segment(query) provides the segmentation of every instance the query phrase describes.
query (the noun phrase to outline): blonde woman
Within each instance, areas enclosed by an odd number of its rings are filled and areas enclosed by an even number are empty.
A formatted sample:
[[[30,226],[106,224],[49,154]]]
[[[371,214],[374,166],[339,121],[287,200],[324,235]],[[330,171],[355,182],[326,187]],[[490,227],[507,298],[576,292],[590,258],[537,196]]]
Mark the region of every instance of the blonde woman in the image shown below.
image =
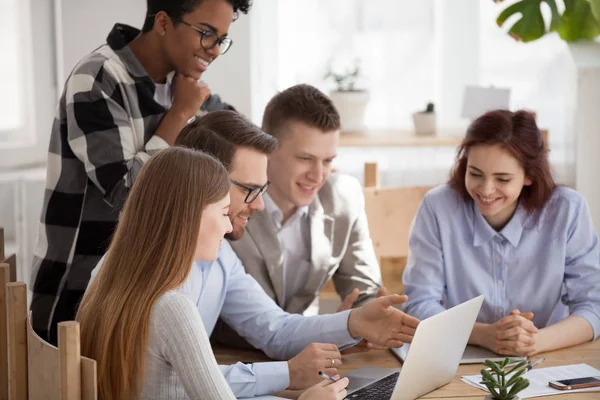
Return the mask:
[[[223,166],[211,156],[189,149],[174,147],[162,151],[151,158],[142,170],[129,195],[103,267],[83,298],[77,317],[81,324],[82,354],[98,361],[99,399],[235,399],[218,367],[200,316],[191,300],[175,291],[187,278],[194,259],[215,260],[224,234],[231,231],[229,217],[229,178]],[[315,386],[305,393],[300,399],[342,399],[346,394],[347,378],[335,384]]]

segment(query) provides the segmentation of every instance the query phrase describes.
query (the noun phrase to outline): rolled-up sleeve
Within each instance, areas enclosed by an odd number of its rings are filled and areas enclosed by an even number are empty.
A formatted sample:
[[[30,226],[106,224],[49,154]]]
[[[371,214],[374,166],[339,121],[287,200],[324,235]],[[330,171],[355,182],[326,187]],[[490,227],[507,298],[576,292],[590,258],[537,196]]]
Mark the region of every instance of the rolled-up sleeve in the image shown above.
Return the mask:
[[[267,362],[248,364],[244,364],[239,362],[229,366],[221,365],[219,366],[228,384],[237,398],[245,398],[281,392],[289,386],[289,371],[287,362]]]

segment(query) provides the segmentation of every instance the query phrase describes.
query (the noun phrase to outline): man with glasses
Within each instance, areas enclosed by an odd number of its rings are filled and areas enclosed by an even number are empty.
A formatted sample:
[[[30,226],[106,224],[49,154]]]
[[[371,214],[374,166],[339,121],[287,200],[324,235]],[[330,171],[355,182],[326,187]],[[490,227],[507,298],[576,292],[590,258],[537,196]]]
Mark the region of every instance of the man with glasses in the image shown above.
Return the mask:
[[[379,344],[390,345],[394,342],[382,338],[391,335],[402,341],[410,341],[419,321],[389,306],[405,301],[403,296],[390,296],[370,303],[368,307],[340,313],[310,317],[286,313],[268,296],[255,279],[244,271],[244,267],[229,243],[224,241],[215,262],[195,261],[181,290],[196,304],[209,336],[220,317],[253,345],[262,350],[271,358],[290,361],[220,366],[236,397],[249,397],[277,392],[286,389],[303,389],[321,380],[318,374],[321,370],[333,377],[342,361],[338,346],[342,347],[356,343],[355,336],[373,337]],[[227,237],[232,243],[242,238],[249,219],[264,208],[263,196],[269,184],[267,180],[267,159],[277,146],[277,140],[264,132],[240,115],[232,111],[215,111],[197,119],[184,128],[175,144],[207,152],[220,160],[228,170],[231,182],[229,216],[233,229]],[[92,280],[101,268],[99,264],[92,273]]]
[[[58,322],[73,319],[93,268],[107,248],[128,190],[143,165],[152,154],[173,144],[178,134],[191,118],[207,111],[232,108],[210,94],[208,87],[199,81],[203,73],[215,59],[230,48],[232,40],[226,37],[229,27],[238,12],[248,12],[251,0],[148,0],[147,15],[142,31],[117,23],[107,37],[107,44],[94,51],[79,62],[65,84],[52,130],[50,141],[46,190],[31,279],[33,326],[40,336],[56,345],[56,326]]]

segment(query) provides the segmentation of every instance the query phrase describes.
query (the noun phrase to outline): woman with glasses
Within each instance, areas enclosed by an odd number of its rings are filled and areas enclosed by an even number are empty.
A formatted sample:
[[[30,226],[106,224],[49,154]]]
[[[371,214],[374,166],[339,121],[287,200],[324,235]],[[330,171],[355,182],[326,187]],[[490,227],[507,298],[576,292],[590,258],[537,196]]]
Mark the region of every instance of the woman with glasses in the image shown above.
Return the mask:
[[[216,363],[204,325],[194,303],[184,294],[177,291],[189,275],[193,259],[215,260],[224,234],[232,230],[228,214],[230,202],[228,173],[220,162],[205,153],[180,147],[172,147],[153,156],[143,169],[128,198],[104,265],[83,299],[77,318],[81,325],[81,353],[98,361],[98,395],[99,400],[118,399],[208,399],[236,399]],[[348,378],[332,383],[325,381],[311,388],[301,396],[300,400],[338,400],[345,397]]]
[[[199,79],[214,60],[230,48],[232,41],[228,36],[229,26],[239,12],[248,13],[251,0],[148,0],[146,19],[142,31],[117,23],[107,37],[107,43],[94,51],[79,62],[66,82],[52,130],[48,160],[47,186],[33,268],[33,323],[37,332],[52,343],[56,343],[56,324],[61,321],[73,319],[93,268],[105,252],[127,193],[142,166],[152,154],[173,144],[178,134],[190,119],[200,112],[232,108],[219,100]]]

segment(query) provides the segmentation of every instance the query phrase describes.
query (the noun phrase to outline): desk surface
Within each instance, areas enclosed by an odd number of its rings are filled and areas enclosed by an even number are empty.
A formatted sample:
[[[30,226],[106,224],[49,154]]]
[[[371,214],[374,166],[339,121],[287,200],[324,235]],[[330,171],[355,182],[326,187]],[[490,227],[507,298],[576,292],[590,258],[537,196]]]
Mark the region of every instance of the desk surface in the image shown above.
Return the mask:
[[[600,339],[593,342],[566,349],[538,355],[547,358],[540,367],[547,367],[581,363],[585,363],[600,370]],[[361,348],[355,348],[344,351],[343,356],[344,365],[339,370],[342,375],[361,366],[373,366],[395,368],[400,367],[401,363],[387,350],[368,350]],[[476,375],[482,367],[480,363],[460,366],[452,382],[422,397],[426,399],[441,398],[476,398],[483,399],[485,392],[462,382],[460,378],[464,375]],[[269,361],[267,357],[259,351],[247,351],[229,348],[217,347],[214,351],[219,364],[232,364],[239,361],[248,362]],[[548,398],[554,400],[565,399],[569,400],[598,399],[600,396],[598,392],[589,392],[587,393],[573,393],[566,395],[556,395]],[[284,396],[294,399],[298,393],[286,392]]]

